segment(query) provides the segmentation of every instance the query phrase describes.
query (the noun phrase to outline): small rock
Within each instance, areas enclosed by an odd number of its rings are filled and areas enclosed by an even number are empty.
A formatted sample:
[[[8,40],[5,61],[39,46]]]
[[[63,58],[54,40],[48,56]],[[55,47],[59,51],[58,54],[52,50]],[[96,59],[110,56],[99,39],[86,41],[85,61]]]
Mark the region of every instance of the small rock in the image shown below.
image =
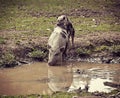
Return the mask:
[[[80,69],[77,69],[76,73],[80,74],[81,73]]]
[[[78,98],[78,96],[74,96],[71,98]]]
[[[104,82],[104,85],[116,88],[120,88],[120,84],[119,83],[111,82]]]
[[[94,92],[93,95],[98,96],[102,96],[102,93],[98,92]]]

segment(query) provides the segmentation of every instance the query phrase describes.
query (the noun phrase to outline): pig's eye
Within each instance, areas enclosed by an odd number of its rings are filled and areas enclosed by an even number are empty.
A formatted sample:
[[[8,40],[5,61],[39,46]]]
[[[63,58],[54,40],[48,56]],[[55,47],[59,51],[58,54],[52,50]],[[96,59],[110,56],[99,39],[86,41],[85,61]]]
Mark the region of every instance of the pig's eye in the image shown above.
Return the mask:
[[[59,54],[60,53],[56,53],[55,56],[58,56]]]

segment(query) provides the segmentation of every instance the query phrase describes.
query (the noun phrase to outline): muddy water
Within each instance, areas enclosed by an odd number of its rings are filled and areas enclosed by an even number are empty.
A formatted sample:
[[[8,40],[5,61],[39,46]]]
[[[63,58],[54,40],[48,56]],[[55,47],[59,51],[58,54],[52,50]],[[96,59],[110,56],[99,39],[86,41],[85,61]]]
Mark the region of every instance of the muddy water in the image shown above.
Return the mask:
[[[115,88],[112,88],[104,85],[103,83],[107,81],[110,82],[115,82],[120,83],[120,65],[118,64],[108,64],[110,65],[104,64],[94,64],[90,63],[72,62],[68,62],[63,65],[65,66],[49,66],[45,63],[34,63],[29,65],[25,65],[13,68],[1,69],[0,70],[0,95],[17,95],[36,94],[49,94],[53,92],[54,91],[65,91],[67,92],[75,90],[79,88],[84,89],[87,84],[89,87],[88,91],[90,92],[99,91],[109,92]]]

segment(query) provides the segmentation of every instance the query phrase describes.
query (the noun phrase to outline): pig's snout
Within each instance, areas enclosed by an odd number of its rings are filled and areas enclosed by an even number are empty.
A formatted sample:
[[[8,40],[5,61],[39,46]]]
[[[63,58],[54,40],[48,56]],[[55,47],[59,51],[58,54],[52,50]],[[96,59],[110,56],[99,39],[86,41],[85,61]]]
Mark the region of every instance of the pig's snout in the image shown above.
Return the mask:
[[[52,62],[48,62],[48,65],[53,66],[55,64]]]

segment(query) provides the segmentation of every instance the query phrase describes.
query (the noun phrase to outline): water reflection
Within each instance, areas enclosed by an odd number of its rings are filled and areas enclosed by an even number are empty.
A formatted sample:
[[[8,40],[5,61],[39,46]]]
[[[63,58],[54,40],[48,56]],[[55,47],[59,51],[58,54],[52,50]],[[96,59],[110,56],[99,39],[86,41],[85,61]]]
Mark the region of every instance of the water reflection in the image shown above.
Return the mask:
[[[90,68],[92,69],[79,70],[79,73],[77,70],[79,69],[73,69],[77,71],[72,71],[74,72],[73,75],[73,82],[69,90],[70,91],[71,91],[81,88],[81,89],[85,89],[85,86],[88,85],[89,87],[88,91],[91,92],[97,91],[102,92],[109,92],[115,88],[112,88],[104,85],[104,82],[112,82],[114,78],[114,75],[115,71],[111,71],[107,69],[97,68]]]
[[[113,88],[104,85],[103,83],[107,81],[110,82],[115,82],[120,83],[120,65],[118,64],[108,64],[110,65],[104,64],[94,64],[90,63],[72,62],[66,62],[68,63],[64,63],[63,66],[48,66],[47,63],[34,63],[30,65],[24,65],[19,67],[7,69],[0,69],[0,95],[17,95],[36,94],[49,94],[55,91],[64,91],[68,92],[76,90],[80,88],[84,90],[87,84],[89,88],[88,91],[91,92],[97,91],[104,92],[110,92]]]
[[[83,63],[76,62],[74,63],[66,63],[64,67],[63,66],[61,67],[57,67],[54,69],[51,67],[48,68],[48,77],[51,79],[50,83],[48,83],[50,88],[54,91],[61,91],[65,90],[69,92],[76,90],[80,88],[83,90],[85,90],[87,85],[87,87],[89,87],[88,91],[91,92],[97,91],[102,92],[109,92],[114,89],[114,88],[107,86],[104,85],[104,82],[119,82],[120,76],[118,73],[120,70],[120,69],[119,65],[115,65],[99,64]],[[64,71],[60,69],[64,68]],[[50,74],[51,76],[50,78],[49,76]],[[59,75],[56,74],[60,73],[59,74]],[[67,89],[64,88],[68,87],[67,88]],[[116,78],[117,75],[117,80]],[[56,68],[56,72],[55,70]],[[53,86],[50,86],[51,85]],[[62,89],[63,88],[65,89]]]
[[[52,91],[68,91],[69,88],[71,84],[72,80],[72,74],[73,73],[69,72],[69,68],[64,66],[58,66],[60,67],[56,66],[57,67],[53,66],[55,67],[49,66],[48,69],[48,76],[49,80],[48,85]]]

